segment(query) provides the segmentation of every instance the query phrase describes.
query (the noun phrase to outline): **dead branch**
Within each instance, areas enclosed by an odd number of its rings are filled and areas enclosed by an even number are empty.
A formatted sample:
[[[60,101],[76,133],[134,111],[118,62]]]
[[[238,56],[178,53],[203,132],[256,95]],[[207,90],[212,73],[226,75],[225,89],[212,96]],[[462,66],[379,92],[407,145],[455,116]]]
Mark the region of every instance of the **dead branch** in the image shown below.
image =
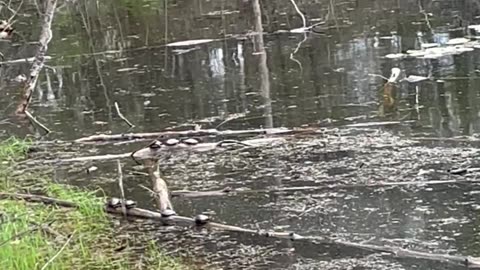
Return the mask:
[[[307,22],[305,17],[303,13],[302,13],[294,0],[290,0],[290,1],[294,7],[296,12],[297,12],[297,14],[301,17],[304,29],[305,28],[307,28]]]
[[[12,193],[0,192],[0,199],[9,199],[24,200],[34,202],[40,202],[46,204],[51,204],[66,207],[72,208],[76,208],[78,205],[73,202],[61,200],[54,198],[44,196],[40,195],[28,194]]]
[[[47,261],[41,269],[42,270],[46,269],[49,264],[55,260],[66,247],[69,244],[76,232],[77,231],[74,231],[67,240],[57,253],[50,259]]]
[[[238,190],[238,192],[227,187],[222,190],[206,191],[197,191],[181,190],[173,191],[170,193],[172,197],[186,197],[190,198],[199,197],[222,196],[234,193],[238,194],[246,190]]]
[[[132,124],[121,112],[119,106],[117,102],[115,102],[114,105],[116,109],[118,116],[128,125],[129,125],[130,128],[134,128],[136,126]]]
[[[272,128],[270,129],[235,130],[224,130],[220,131],[216,129],[205,129],[181,131],[167,131],[144,133],[132,133],[108,135],[106,134],[101,134],[80,138],[75,140],[76,143],[91,143],[113,141],[122,141],[144,139],[156,139],[160,137],[170,138],[173,137],[191,137],[214,136],[219,136],[262,135],[284,135],[304,133],[315,134],[319,130],[311,129],[298,129],[276,128]]]
[[[42,27],[39,40],[39,47],[36,53],[35,58],[31,67],[29,77],[27,81],[24,84],[19,105],[17,107],[16,113],[19,115],[24,115],[28,107],[32,97],[34,89],[40,73],[44,65],[46,53],[48,48],[48,44],[52,38],[52,33],[51,26],[57,1],[55,0],[47,0],[46,3],[45,13],[43,14]]]
[[[121,194],[121,203],[123,215],[126,217],[127,216],[126,212],[125,197],[124,189],[123,184],[123,175],[120,160],[117,160],[117,168],[119,176],[118,181],[119,186]]]
[[[27,110],[25,110],[25,114],[30,121],[38,126],[43,129],[46,133],[47,134],[52,132],[44,125],[40,122]]]
[[[31,57],[29,58],[25,58],[12,60],[4,61],[0,62],[0,65],[19,64],[30,63],[34,61],[35,61],[36,58],[35,57]],[[44,56],[44,60],[47,61],[47,60],[51,60],[53,58],[50,56]]]

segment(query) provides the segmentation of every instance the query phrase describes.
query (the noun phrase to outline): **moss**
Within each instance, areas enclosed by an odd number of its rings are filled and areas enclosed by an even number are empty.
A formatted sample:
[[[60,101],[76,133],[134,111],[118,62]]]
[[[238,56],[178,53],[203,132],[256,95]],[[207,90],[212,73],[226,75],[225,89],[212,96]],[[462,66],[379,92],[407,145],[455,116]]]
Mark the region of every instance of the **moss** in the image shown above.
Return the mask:
[[[49,179],[41,175],[28,175],[28,179],[35,179],[42,184],[42,191],[45,195],[77,203],[80,207],[71,209],[54,206],[17,200],[0,200],[0,269],[41,269],[43,265],[55,255],[71,236],[71,240],[62,252],[49,264],[48,269],[131,269],[137,262],[138,255],[131,249],[126,249],[121,252],[117,252],[116,233],[110,217],[105,214],[103,207],[104,198],[97,196],[98,191],[89,191],[74,187],[52,183]],[[14,192],[27,189],[21,186],[26,177],[16,176],[11,168],[13,162],[25,156],[30,142],[13,138],[0,143],[0,191]],[[146,269],[187,269],[179,260],[167,256],[151,242],[147,247],[142,263],[147,265]]]

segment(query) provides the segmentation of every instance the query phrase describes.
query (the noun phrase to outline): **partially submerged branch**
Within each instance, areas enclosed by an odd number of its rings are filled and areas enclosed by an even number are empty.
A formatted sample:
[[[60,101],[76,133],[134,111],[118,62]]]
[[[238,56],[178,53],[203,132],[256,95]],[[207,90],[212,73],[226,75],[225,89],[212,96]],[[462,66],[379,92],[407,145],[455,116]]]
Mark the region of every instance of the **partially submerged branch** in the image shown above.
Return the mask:
[[[40,122],[27,110],[25,110],[25,114],[30,121],[38,126],[43,130],[47,133],[45,134],[51,133],[51,131],[44,125]]]
[[[54,15],[55,9],[57,2],[56,0],[46,0],[45,11],[43,14],[42,25],[39,41],[39,46],[36,53],[35,58],[32,65],[30,69],[30,73],[28,79],[23,86],[20,102],[17,107],[16,113],[19,115],[24,115],[30,103],[36,83],[38,79],[40,73],[44,65],[46,53],[48,48],[48,44],[52,38],[52,33],[51,26]]]
[[[129,125],[130,128],[134,128],[136,126],[130,122],[121,112],[119,106],[117,102],[115,102],[114,105],[116,109],[118,116],[128,125]]]

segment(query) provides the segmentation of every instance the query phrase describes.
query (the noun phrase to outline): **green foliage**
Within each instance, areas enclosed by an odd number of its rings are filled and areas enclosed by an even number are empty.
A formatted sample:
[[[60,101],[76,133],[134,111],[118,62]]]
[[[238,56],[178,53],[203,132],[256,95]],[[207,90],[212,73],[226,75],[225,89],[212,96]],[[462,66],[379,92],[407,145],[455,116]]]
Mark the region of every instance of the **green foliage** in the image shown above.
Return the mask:
[[[2,163],[15,160],[25,156],[28,150],[31,145],[31,141],[18,139],[14,137],[11,137],[6,140],[0,142],[0,162],[3,162]]]

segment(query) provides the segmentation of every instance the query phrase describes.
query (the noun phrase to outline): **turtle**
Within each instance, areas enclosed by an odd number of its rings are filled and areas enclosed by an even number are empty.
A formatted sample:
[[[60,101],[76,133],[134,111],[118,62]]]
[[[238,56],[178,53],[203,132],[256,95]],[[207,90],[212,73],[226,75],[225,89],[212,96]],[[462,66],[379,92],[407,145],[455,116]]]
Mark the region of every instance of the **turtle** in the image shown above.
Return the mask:
[[[173,209],[166,209],[162,211],[161,214],[162,218],[168,218],[173,216],[177,214],[176,213]]]
[[[126,200],[125,203],[126,208],[129,209],[135,208],[137,204],[135,201],[131,200]]]
[[[180,144],[180,140],[174,138],[170,138],[172,139],[169,139],[163,142],[164,145],[169,146],[174,146],[178,144],[179,142]]]
[[[152,142],[148,147],[151,149],[157,149],[161,148],[162,144],[162,143],[156,140]]]
[[[107,203],[108,206],[114,208],[118,208],[122,206],[122,202],[121,199],[117,198],[111,198]],[[131,200],[125,200],[125,206],[128,210],[129,209],[136,207],[137,203],[135,201]]]
[[[187,139],[182,139],[181,142],[187,145],[197,145],[200,141],[199,139],[193,138],[185,138]]]
[[[194,220],[196,225],[203,225],[207,224],[210,220],[210,217],[204,214],[200,214],[198,215],[194,218]]]
[[[111,198],[111,199],[107,201],[107,205],[110,207],[115,208],[119,207],[121,204],[121,200],[118,198],[114,198],[115,197]]]

